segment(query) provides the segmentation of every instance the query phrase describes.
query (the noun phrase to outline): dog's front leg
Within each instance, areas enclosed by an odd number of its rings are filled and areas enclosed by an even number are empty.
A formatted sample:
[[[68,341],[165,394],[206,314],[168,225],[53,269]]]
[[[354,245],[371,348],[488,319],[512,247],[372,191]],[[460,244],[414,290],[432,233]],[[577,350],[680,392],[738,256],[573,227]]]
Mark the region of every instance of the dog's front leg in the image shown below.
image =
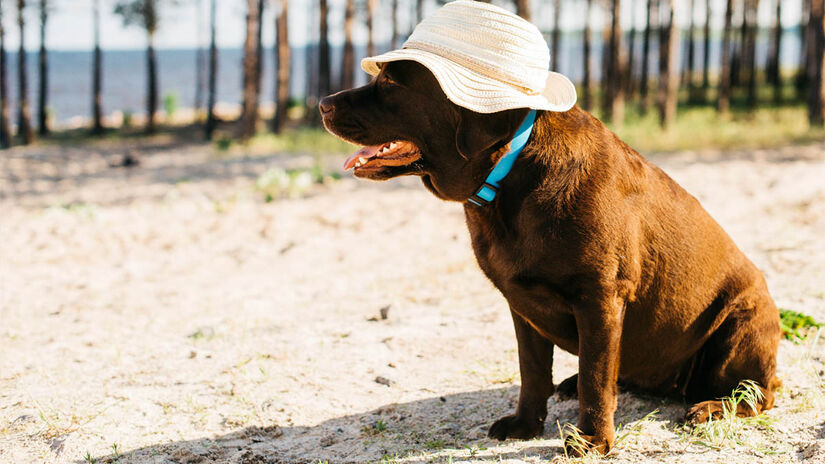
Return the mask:
[[[580,455],[592,450],[605,454],[611,449],[614,439],[614,415],[617,404],[617,380],[619,367],[620,344],[624,304],[617,298],[609,298],[602,304],[588,305],[577,310],[576,316],[579,338],[579,362],[578,385],[579,408],[578,427],[585,442],[574,440],[569,436],[564,443],[568,453]]]
[[[539,435],[543,432],[544,421],[547,414],[547,401],[554,388],[552,380],[553,345],[550,341],[543,337],[520,316],[515,312],[511,310],[511,314],[513,318],[518,347],[521,387],[516,414],[503,417],[494,423],[489,429],[488,436],[500,440],[504,440],[508,438],[529,439]]]

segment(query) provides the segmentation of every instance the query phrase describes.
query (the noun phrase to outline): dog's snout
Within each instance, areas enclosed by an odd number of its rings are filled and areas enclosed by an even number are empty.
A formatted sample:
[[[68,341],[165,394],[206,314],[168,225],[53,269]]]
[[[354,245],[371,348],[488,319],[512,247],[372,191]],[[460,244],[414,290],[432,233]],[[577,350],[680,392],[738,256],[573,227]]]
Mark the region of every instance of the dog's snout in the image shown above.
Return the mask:
[[[334,109],[334,105],[331,98],[329,96],[321,99],[319,103],[319,109],[322,115],[328,115],[332,113]]]

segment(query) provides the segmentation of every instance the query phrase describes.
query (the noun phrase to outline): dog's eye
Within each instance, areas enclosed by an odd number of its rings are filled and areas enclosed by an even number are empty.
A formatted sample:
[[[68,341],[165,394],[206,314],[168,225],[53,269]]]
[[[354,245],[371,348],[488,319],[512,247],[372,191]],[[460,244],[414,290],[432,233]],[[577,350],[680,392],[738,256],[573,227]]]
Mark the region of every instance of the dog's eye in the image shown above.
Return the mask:
[[[396,81],[392,79],[389,75],[385,73],[380,77],[379,81],[381,84],[390,85],[399,85]]]

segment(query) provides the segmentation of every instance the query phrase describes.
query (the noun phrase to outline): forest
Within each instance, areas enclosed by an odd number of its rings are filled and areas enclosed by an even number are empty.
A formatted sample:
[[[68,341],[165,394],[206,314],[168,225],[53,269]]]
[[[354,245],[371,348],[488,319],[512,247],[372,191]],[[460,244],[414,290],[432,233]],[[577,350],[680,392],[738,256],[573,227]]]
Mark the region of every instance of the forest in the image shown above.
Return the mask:
[[[801,11],[788,11],[787,1],[773,0],[623,0],[631,6],[623,8],[621,0],[561,0],[533,1],[520,0],[506,5],[527,19],[549,26],[543,30],[551,50],[551,69],[557,69],[563,59],[577,64],[579,104],[615,127],[622,127],[627,111],[642,115],[654,111],[663,130],[671,126],[683,107],[708,107],[725,116],[734,107],[741,115],[760,108],[804,105],[810,127],[823,127],[825,32],[822,0],[800,0]],[[429,8],[438,7],[436,2],[394,0],[382,5],[376,0],[341,0],[344,13],[331,22],[330,0],[297,3],[289,0],[246,0],[245,5],[245,33],[242,56],[242,88],[239,115],[216,115],[216,90],[220,52],[215,39],[220,26],[215,7],[220,0],[191,0],[196,12],[191,18],[208,39],[197,51],[193,77],[195,122],[209,140],[218,126],[228,126],[231,136],[246,140],[263,130],[279,133],[286,126],[320,124],[314,107],[321,96],[353,86],[359,69],[354,32],[357,22],[366,29],[365,54],[374,55],[379,47],[398,47]],[[5,148],[14,143],[28,144],[50,132],[49,107],[49,51],[46,46],[46,31],[54,0],[3,0],[0,15],[14,17],[17,28],[0,30],[0,143]],[[98,135],[117,127],[105,127],[102,96],[103,80],[100,26],[101,8],[109,8],[122,19],[123,26],[145,30],[147,47],[145,51],[145,132],[151,134],[157,129],[161,96],[158,89],[158,67],[155,37],[164,24],[163,11],[171,5],[180,6],[184,0],[93,0],[91,14],[95,31],[92,55],[89,132]],[[310,8],[306,74],[296,78],[291,72],[290,8]],[[24,36],[26,27],[40,29],[37,57],[38,82],[28,82]],[[8,69],[5,39],[10,33],[20,36],[16,70]],[[329,37],[331,29],[344,30],[343,50],[333,63]],[[376,43],[373,24],[390,21],[391,35],[388,44]],[[261,112],[262,86],[271,86],[274,110],[264,118]],[[276,69],[268,83],[262,80],[263,54],[270,54]],[[797,56],[781,56],[784,41],[793,38],[799,43]],[[305,95],[290,95],[290,79],[305,78]],[[577,16],[579,24],[562,26],[561,19],[567,9],[584,12]],[[8,79],[16,79],[18,92],[14,109],[10,104]],[[39,23],[27,24],[23,12],[27,9],[38,11]],[[263,43],[263,29],[273,27],[275,43]],[[264,24],[265,9],[273,9],[274,24]],[[288,110],[295,105],[305,108],[296,120]],[[790,28],[782,18],[787,16],[801,19]],[[563,35],[576,46],[562,48]]]

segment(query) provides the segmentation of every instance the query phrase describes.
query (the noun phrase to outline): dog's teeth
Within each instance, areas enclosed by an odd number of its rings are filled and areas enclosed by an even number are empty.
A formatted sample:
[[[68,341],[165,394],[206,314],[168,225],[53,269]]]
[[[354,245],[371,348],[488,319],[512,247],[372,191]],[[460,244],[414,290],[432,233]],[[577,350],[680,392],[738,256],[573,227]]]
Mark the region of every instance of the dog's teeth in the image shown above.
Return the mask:
[[[359,157],[358,160],[360,164],[365,164],[367,161],[367,159],[363,157]]]
[[[355,167],[359,167],[363,164],[359,161],[357,161],[356,160]]]
[[[396,146],[396,142],[392,142],[389,147],[391,149],[395,147]]]

